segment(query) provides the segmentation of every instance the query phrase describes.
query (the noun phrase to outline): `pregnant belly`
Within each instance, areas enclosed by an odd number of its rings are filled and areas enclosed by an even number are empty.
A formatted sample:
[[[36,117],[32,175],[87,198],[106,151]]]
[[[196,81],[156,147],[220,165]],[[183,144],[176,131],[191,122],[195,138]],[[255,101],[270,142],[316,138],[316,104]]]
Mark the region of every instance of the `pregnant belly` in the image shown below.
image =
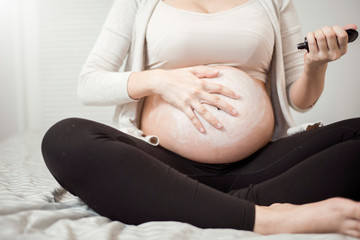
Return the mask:
[[[208,123],[199,115],[195,112],[202,123],[206,130],[205,134],[199,133],[184,113],[166,102],[160,97],[156,95],[147,97],[145,100],[141,120],[141,127],[146,135],[157,135],[160,141],[160,145],[186,158],[196,161],[206,163],[228,163],[240,160],[245,158],[258,150],[269,142],[272,136],[274,127],[274,119],[272,107],[263,82],[252,78],[244,72],[236,68],[228,67],[220,67],[220,73],[218,77],[205,80],[209,81],[213,81],[228,87],[238,93],[242,97],[238,100],[233,99],[220,95],[218,96],[223,99],[234,107],[240,113],[235,117],[213,106],[203,103],[206,108],[222,123],[223,128],[219,130]]]

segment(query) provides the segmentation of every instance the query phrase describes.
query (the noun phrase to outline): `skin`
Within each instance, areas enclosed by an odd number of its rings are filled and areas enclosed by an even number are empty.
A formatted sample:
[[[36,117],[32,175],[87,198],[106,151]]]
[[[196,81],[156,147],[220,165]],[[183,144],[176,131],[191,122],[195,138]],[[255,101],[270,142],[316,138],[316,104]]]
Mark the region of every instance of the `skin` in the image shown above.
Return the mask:
[[[151,70],[133,73],[129,78],[128,93],[132,98],[137,99],[152,95],[158,95],[166,101],[183,112],[201,133],[205,133],[205,128],[194,113],[194,110],[203,118],[217,129],[222,129],[222,124],[202,106],[201,101],[205,101],[234,116],[238,114],[231,105],[215,96],[214,93],[219,94],[235,99],[239,99],[235,92],[219,84],[204,81],[203,78],[215,78],[220,72],[212,67],[197,66],[193,67],[169,70]],[[332,198],[323,201],[301,205],[285,204],[274,204],[268,207],[256,206],[255,222],[254,231],[263,234],[286,233],[339,233],[360,238],[360,203],[345,198]],[[326,71],[329,62],[337,60],[347,52],[347,42],[348,38],[345,29],[357,29],[357,25],[349,24],[344,27],[336,26],[329,27],[327,26],[307,34],[310,53],[304,53],[304,70],[301,76],[292,86],[290,96],[293,103],[300,109],[305,109],[313,105],[318,99],[323,91]],[[214,13],[227,10],[247,2],[247,0],[165,0],[167,4],[185,10],[203,13]]]
[[[245,158],[258,150],[269,142],[273,134],[274,122],[273,110],[271,104],[264,82],[253,78],[238,68],[227,66],[213,66],[221,71],[217,78],[205,79],[208,81],[219,83],[232,89],[242,96],[240,100],[228,98],[220,95],[216,95],[220,99],[224,99],[234,107],[240,114],[236,117],[207,104],[205,102],[201,104],[222,123],[223,127],[219,130],[211,126],[205,121],[202,122],[206,129],[206,134],[200,134],[188,119],[185,114],[169,104],[158,95],[146,97],[142,110],[141,121],[141,129],[145,135],[156,135],[160,140],[160,145],[165,148],[186,158],[195,161],[205,163],[228,163],[238,161]]]
[[[254,232],[266,235],[270,234],[285,233],[339,233],[358,238],[360,238],[360,203],[344,198],[331,198],[318,202],[300,205],[286,204],[288,203],[282,204],[277,203],[267,207],[256,206],[256,212]]]

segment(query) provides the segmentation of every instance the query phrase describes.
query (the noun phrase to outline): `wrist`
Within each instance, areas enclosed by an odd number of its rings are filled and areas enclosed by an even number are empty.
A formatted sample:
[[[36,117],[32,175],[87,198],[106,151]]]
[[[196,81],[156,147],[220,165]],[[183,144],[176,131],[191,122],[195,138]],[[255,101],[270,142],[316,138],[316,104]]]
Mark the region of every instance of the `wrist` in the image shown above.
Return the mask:
[[[160,94],[161,90],[162,85],[163,87],[162,81],[163,77],[162,76],[166,70],[160,69],[152,69],[154,70],[150,70],[143,73],[147,75],[146,77],[147,79],[148,90],[150,93],[150,95],[156,94]]]
[[[327,69],[328,63],[309,63],[305,62],[304,69],[304,73],[311,75],[325,73]]]
[[[130,76],[128,80],[128,93],[131,98],[136,99],[140,99],[140,98],[155,94],[158,90],[158,87],[162,85],[159,82],[159,71],[163,71],[161,70],[155,69],[153,70],[147,70],[139,72],[133,72]]]

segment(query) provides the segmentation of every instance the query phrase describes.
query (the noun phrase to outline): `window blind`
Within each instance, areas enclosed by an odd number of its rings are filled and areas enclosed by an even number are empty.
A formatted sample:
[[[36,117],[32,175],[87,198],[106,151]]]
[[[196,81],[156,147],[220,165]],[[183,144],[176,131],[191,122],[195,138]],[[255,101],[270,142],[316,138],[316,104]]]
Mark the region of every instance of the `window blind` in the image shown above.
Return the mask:
[[[77,96],[77,86],[78,78],[81,68],[94,44],[112,4],[113,0],[38,0],[38,20],[39,24],[38,29],[39,73],[39,91],[41,118],[41,126],[45,128],[62,119],[69,117],[82,117],[106,123],[110,123],[112,118],[114,107],[91,107],[82,105]]]

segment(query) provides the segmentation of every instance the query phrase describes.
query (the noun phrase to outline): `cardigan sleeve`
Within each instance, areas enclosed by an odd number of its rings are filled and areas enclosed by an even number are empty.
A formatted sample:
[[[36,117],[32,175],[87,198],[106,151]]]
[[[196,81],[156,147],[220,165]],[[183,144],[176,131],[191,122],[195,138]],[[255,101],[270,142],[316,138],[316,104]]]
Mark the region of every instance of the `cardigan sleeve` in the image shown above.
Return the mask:
[[[115,105],[122,104],[134,101],[128,94],[127,90],[128,78],[132,72],[119,72],[120,68],[126,59],[131,44],[133,27],[138,5],[137,0],[116,0],[113,5],[108,15],[98,38],[85,63],[82,68],[79,78],[78,85],[78,95],[83,104],[88,105]]]
[[[282,40],[284,66],[285,70],[285,75],[287,98],[290,106],[296,110],[300,112],[305,112],[311,109],[311,107],[307,109],[300,109],[294,105],[292,101],[290,96],[290,92],[292,85],[301,75],[303,71],[304,63],[304,52],[297,49],[297,44],[304,40],[302,33],[302,28],[300,24],[296,9],[293,0],[282,0],[280,11],[280,24]]]

